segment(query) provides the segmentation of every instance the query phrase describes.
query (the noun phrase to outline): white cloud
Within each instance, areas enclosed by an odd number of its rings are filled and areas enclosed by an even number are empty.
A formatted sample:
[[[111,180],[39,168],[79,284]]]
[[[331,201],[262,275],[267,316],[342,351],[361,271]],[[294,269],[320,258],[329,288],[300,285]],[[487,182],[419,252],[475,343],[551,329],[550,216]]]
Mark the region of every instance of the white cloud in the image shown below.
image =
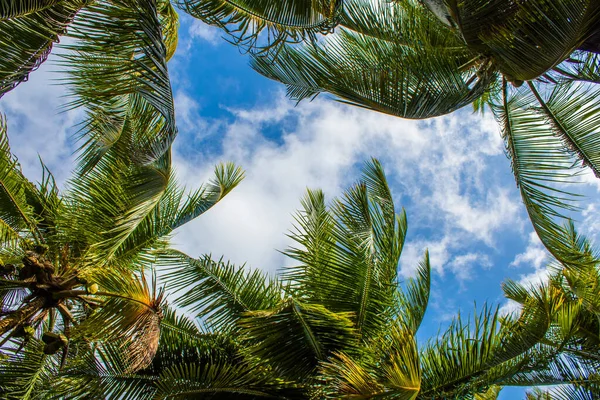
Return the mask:
[[[529,269],[529,272],[520,275],[517,282],[526,287],[536,286],[542,283],[547,283],[548,275],[547,263],[549,259],[549,254],[536,234],[533,230],[529,235],[528,244],[524,252],[516,255],[514,259],[510,264],[511,267],[516,267]],[[512,300],[508,299],[504,303],[500,309],[500,315],[508,315],[518,312],[521,308],[519,304]]]
[[[193,19],[188,29],[188,33],[192,40],[187,44],[187,51],[191,46],[194,39],[200,39],[205,41],[213,45],[217,45],[221,40],[222,31],[215,27],[209,25],[197,19]]]
[[[75,124],[81,120],[83,113],[79,110],[60,112],[60,108],[66,101],[63,97],[66,93],[65,86],[58,82],[59,74],[52,72],[57,67],[53,62],[57,56],[53,53],[45,63],[37,70],[30,74],[29,80],[22,83],[10,92],[4,95],[0,101],[0,111],[6,115],[8,122],[8,132],[11,149],[19,159],[25,175],[34,182],[40,179],[42,171],[38,157],[41,157],[45,164],[53,173],[61,186],[69,177],[74,164],[76,144],[72,141],[72,135],[76,131]]]
[[[245,110],[231,110],[234,120],[219,127],[222,138],[222,154],[191,159],[176,155],[178,169],[189,184],[195,175],[205,177],[217,160],[232,160],[247,170],[247,179],[221,204],[182,230],[175,240],[181,248],[195,256],[205,252],[226,256],[238,263],[248,261],[250,265],[274,270],[289,262],[273,249],[284,250],[290,242],[284,235],[291,227],[292,216],[306,187],[323,188],[330,199],[358,178],[357,164],[375,155],[384,164],[398,207],[404,200],[415,203],[408,210],[411,230],[436,226],[434,238],[415,238],[407,244],[401,263],[401,273],[408,276],[421,258],[425,245],[429,247],[433,268],[440,272],[445,270],[464,278],[466,270],[477,264],[471,257],[478,256],[480,267],[487,267],[489,260],[480,252],[475,252],[468,248],[478,243],[493,246],[499,232],[520,227],[522,210],[512,185],[505,186],[490,161],[497,161],[499,168],[510,168],[503,154],[501,140],[489,121],[465,112],[422,122],[402,119],[318,99],[310,103],[302,103],[296,108],[281,95],[272,103]],[[280,140],[272,140],[264,132],[274,126],[282,132]],[[501,170],[508,176],[510,170]]]
[[[511,267],[532,266],[536,270],[540,270],[548,258],[548,254],[546,250],[535,231],[529,233],[529,240],[528,245],[524,252],[517,255],[510,264]]]

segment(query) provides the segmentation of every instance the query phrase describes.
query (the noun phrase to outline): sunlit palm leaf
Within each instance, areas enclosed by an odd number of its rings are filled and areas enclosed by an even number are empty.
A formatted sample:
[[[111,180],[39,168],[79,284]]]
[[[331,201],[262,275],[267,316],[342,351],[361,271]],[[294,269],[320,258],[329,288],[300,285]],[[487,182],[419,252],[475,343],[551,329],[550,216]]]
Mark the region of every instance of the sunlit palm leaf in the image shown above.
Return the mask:
[[[556,135],[560,137],[568,150],[586,166],[590,168],[599,179],[600,177],[600,108],[599,91],[584,85],[555,85],[551,95],[546,101],[533,83],[528,83],[540,105],[539,111],[544,114]]]
[[[282,381],[276,381],[262,370],[245,364],[232,364],[225,362],[215,362],[208,364],[182,364],[171,368],[163,372],[157,384],[158,390],[155,399],[188,399],[192,398],[229,399],[285,398],[285,396],[277,395],[278,389],[282,385]]]
[[[566,212],[574,210],[577,196],[564,190],[561,186],[568,182],[572,182],[577,172],[573,167],[573,160],[568,150],[565,150],[562,138],[555,136],[545,116],[527,106],[535,101],[534,96],[521,93],[520,97],[509,95],[505,82],[503,104],[495,106],[494,111],[501,124],[507,151],[512,163],[512,168],[524,202],[535,230],[547,249],[559,260],[564,261],[568,256],[565,252],[565,247],[558,238],[562,238],[560,225],[554,219],[565,219]]]
[[[321,43],[299,47],[285,46],[275,57],[255,56],[250,63],[259,73],[286,84],[288,96],[296,100],[314,97],[322,92],[332,93],[343,102],[406,118],[425,118],[446,114],[469,104],[484,93],[490,83],[496,78],[492,70],[479,71],[474,67],[461,71],[461,66],[470,62],[475,57],[464,48],[437,48],[426,44],[418,49],[370,36],[344,30],[334,37]]]
[[[157,6],[160,22],[162,29],[163,40],[166,50],[166,60],[171,59],[174,54],[177,47],[178,42],[179,16],[169,0],[158,0]]]
[[[156,292],[156,287],[151,291],[143,274],[141,278],[127,279],[123,277],[109,276],[104,277],[100,276],[95,277],[102,290],[96,294],[106,298],[101,308],[93,314],[74,331],[75,336],[91,340],[98,339],[118,342],[127,363],[126,372],[130,373],[146,367],[150,364],[157,350],[160,336],[160,328],[162,301],[162,292]]]
[[[421,352],[422,382],[422,390],[420,394],[426,398],[430,396],[463,396],[470,392],[478,393],[486,390],[492,376],[494,380],[501,378],[505,372],[500,368],[502,364],[517,361],[543,338],[549,327],[551,316],[544,310],[540,311],[535,307],[530,307],[523,311],[517,321],[509,323],[505,320],[501,326],[498,319],[498,312],[485,307],[479,315],[475,315],[473,321],[464,322],[459,316],[442,336],[426,346]]]
[[[34,211],[28,202],[27,196],[28,192],[33,191],[33,184],[26,179],[21,172],[20,166],[16,158],[12,155],[8,140],[6,119],[0,115],[0,243],[5,244],[14,244],[19,241],[21,235],[32,237],[37,240],[41,239],[37,229]]]
[[[101,268],[113,258],[116,252],[158,204],[166,189],[170,178],[170,170],[167,159],[164,166],[160,165],[135,166],[111,157],[104,157],[94,170],[82,176],[78,176],[70,182],[71,186],[68,196],[68,209],[64,216],[70,222],[67,226],[74,243],[85,248],[92,268]],[[112,182],[108,186],[105,182]],[[166,157],[171,157],[167,152]]]
[[[243,170],[231,163],[218,165],[215,169],[215,177],[207,184],[190,193],[186,193],[185,189],[179,187],[174,174],[170,174],[170,180],[166,189],[155,206],[115,250],[115,258],[121,262],[128,262],[135,261],[135,257],[140,256],[144,250],[149,251],[161,246],[161,242],[176,229],[201,215],[220,201],[232,190],[236,187],[243,178]]]
[[[44,354],[42,350],[44,346],[42,342],[36,339],[30,339],[20,352],[16,352],[15,350],[9,351],[6,359],[0,359],[0,394],[8,399],[18,399],[22,400],[41,399],[40,393],[42,389],[51,383],[59,365],[59,360],[55,357]]]
[[[399,319],[404,327],[409,330],[414,334],[418,331],[425,314],[429,301],[431,277],[431,269],[429,261],[429,253],[426,251],[424,259],[418,266],[416,272],[416,277],[409,280],[406,284],[404,288],[400,291],[399,298],[400,307],[397,313]]]
[[[397,267],[406,232],[406,218],[404,213],[397,215],[381,165],[375,160],[365,165],[363,180],[347,191],[342,199],[335,201],[331,211],[326,210],[323,197],[319,192],[309,192],[303,203],[305,209],[297,215],[298,227],[290,236],[301,246],[285,253],[301,262],[301,266],[289,268],[286,278],[295,280],[300,289],[299,295],[307,302],[322,304],[332,312],[351,312],[355,315],[357,327],[365,338],[377,333],[392,318],[397,281]]]

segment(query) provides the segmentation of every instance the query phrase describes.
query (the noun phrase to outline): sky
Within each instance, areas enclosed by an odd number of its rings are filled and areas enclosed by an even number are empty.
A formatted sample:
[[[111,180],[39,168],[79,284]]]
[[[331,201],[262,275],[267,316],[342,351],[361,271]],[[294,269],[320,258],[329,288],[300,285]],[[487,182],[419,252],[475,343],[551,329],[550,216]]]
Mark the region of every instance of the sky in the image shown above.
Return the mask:
[[[330,200],[360,178],[361,165],[372,157],[379,159],[385,169],[397,209],[405,208],[408,216],[408,236],[399,267],[400,277],[406,278],[412,275],[425,250],[429,249],[433,274],[430,306],[419,335],[423,338],[434,336],[460,310],[464,315],[487,302],[500,306],[507,312],[513,308],[502,296],[501,283],[508,278],[523,282],[534,282],[544,277],[547,255],[533,231],[518,193],[498,128],[491,114],[475,114],[467,108],[447,116],[421,121],[405,120],[339,103],[326,95],[298,104],[285,98],[285,87],[259,75],[248,66],[248,57],[223,40],[219,31],[183,15],[178,49],[169,66],[175,97],[176,115],[179,133],[173,148],[175,168],[181,182],[191,189],[210,179],[215,163],[233,161],[247,172],[245,180],[221,202],[208,212],[179,230],[173,238],[174,245],[191,256],[211,254],[250,268],[260,268],[273,274],[294,262],[281,254],[292,242],[286,235],[292,228],[293,215],[306,188],[321,188]],[[74,167],[77,144],[73,138],[82,111],[59,112],[66,89],[57,82],[57,67],[51,58],[31,78],[0,100],[0,111],[8,117],[10,143],[26,175],[33,181],[41,179],[40,156],[63,188]],[[594,239],[600,231],[599,203],[590,200],[586,203],[578,225]],[[597,181],[586,178],[586,191],[597,198],[600,187]],[[505,390],[501,398],[508,399],[519,391]]]

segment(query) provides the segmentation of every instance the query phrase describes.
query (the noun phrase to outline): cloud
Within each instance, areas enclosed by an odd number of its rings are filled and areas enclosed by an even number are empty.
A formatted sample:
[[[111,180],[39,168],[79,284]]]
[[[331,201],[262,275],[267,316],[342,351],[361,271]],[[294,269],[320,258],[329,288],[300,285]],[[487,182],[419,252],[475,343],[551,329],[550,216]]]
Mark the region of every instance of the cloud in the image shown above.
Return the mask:
[[[35,181],[41,179],[42,171],[39,160],[40,157],[53,173],[60,186],[67,180],[74,165],[76,145],[71,138],[76,131],[75,124],[80,121],[83,115],[82,110],[75,110],[64,112],[60,111],[61,106],[65,104],[66,100],[60,97],[66,95],[65,86],[56,82],[60,75],[51,71],[57,67],[54,63],[57,57],[54,51],[47,61],[37,70],[30,74],[29,80],[22,83],[3,97],[0,102],[0,111],[6,115],[8,122],[8,132],[11,149],[18,158],[25,174],[30,180]]]
[[[429,247],[432,263],[437,272],[447,271],[462,278],[467,278],[466,272],[477,265],[487,268],[490,261],[479,251],[473,251],[472,246],[482,246],[492,250],[500,232],[519,230],[522,222],[522,209],[511,179],[503,181],[510,174],[509,165],[503,154],[502,143],[490,120],[464,112],[426,121],[405,120],[321,99],[302,103],[297,108],[281,94],[268,103],[251,108],[229,110],[232,118],[213,127],[221,138],[219,155],[198,148],[198,157],[184,157],[179,150],[174,157],[184,182],[198,184],[199,177],[206,178],[214,163],[225,160],[235,161],[246,170],[247,179],[214,209],[182,229],[175,239],[178,247],[194,256],[207,252],[225,256],[238,264],[248,260],[249,265],[273,271],[290,262],[274,249],[283,250],[291,243],[285,234],[291,227],[292,217],[306,188],[323,188],[329,200],[356,180],[361,162],[372,156],[379,158],[384,165],[398,208],[403,204],[407,205],[410,232],[423,232],[415,237],[410,235],[401,263],[401,274],[408,276],[422,257],[424,246]],[[426,240],[422,237],[424,230],[431,234]]]
[[[205,41],[214,46],[218,45],[221,41],[222,31],[215,27],[209,25],[197,19],[193,19],[190,24],[188,30],[188,34],[191,39],[186,46],[188,50],[191,46],[194,39],[200,39]]]
[[[536,234],[533,230],[529,235],[528,244],[524,252],[516,255],[514,259],[510,264],[511,267],[516,267],[528,269],[530,271],[520,275],[518,281],[522,285],[528,288],[534,286],[547,282],[548,274],[547,264],[550,258],[549,254]],[[500,309],[500,315],[508,315],[519,311],[521,308],[519,304],[512,300],[508,299],[504,303]]]
[[[529,241],[526,250],[522,253],[518,254],[510,264],[511,267],[530,266],[536,269],[540,269],[547,260],[548,254],[541,241],[535,231],[529,233]]]

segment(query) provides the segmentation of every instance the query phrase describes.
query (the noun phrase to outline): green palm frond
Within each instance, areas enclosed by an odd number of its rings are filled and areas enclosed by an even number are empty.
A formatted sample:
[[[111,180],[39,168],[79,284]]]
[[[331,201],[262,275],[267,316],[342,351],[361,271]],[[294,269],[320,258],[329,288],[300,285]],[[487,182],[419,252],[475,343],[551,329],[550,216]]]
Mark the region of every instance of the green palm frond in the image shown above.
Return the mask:
[[[523,356],[542,339],[548,330],[551,316],[535,307],[526,307],[516,321],[510,322],[505,320],[501,325],[496,311],[485,306],[480,314],[475,314],[473,321],[464,322],[459,315],[444,334],[421,350],[422,388],[420,395],[427,399],[433,396],[463,396],[469,393],[479,393],[486,390],[492,374],[496,380],[506,373],[500,367],[505,363],[519,362]]]
[[[435,47],[440,49],[449,48],[464,48],[464,44],[455,31],[439,23],[434,16],[427,12],[419,1],[407,0],[391,2],[384,0],[367,1],[363,0],[345,0],[340,25],[346,29],[365,35],[400,44],[408,48],[416,49]]]
[[[550,73],[553,79],[559,81],[578,81],[600,84],[600,55],[595,53],[579,52],[574,52],[569,59],[555,67]]]
[[[221,361],[207,364],[182,364],[165,370],[157,383],[158,390],[155,399],[227,399],[234,398],[238,399],[287,398],[279,392],[283,383],[271,377],[266,371],[247,364],[233,364]]]
[[[61,64],[66,67],[69,74],[67,79],[73,98],[70,107],[86,107],[87,117],[79,134],[82,142],[80,158],[80,168],[83,173],[93,169],[104,155],[113,152],[137,164],[144,165],[158,160],[166,154],[177,133],[175,122],[172,91],[167,69],[167,49],[163,40],[161,21],[176,25],[164,3],[161,11],[168,12],[161,16],[154,0],[121,1],[98,1],[81,11],[72,25],[68,34],[77,41],[64,47],[69,51],[62,56]],[[172,42],[176,27],[167,25],[166,30]]]
[[[572,170],[573,160],[570,154],[571,149],[565,149],[562,138],[554,135],[544,115],[527,106],[535,101],[534,95],[523,94],[519,97],[508,94],[508,89],[505,81],[504,86],[503,104],[494,106],[493,110],[501,124],[507,152],[511,160],[513,172],[531,221],[538,235],[548,250],[559,260],[563,260],[565,245],[560,243],[561,227],[554,219],[566,220],[565,213],[576,209],[575,204],[578,196],[560,187],[568,182],[572,182],[575,174]]]
[[[414,334],[418,331],[425,314],[429,301],[431,278],[431,267],[429,261],[429,254],[427,250],[424,259],[417,267],[415,278],[410,278],[403,289],[399,292],[399,308],[397,312],[398,318],[404,327],[409,330]]]
[[[67,200],[69,204],[64,216],[70,222],[67,226],[73,241],[86,249],[91,268],[100,268],[112,259],[117,251],[158,204],[168,186],[171,171],[169,165],[156,165],[139,166],[128,164],[117,159],[106,157],[91,171],[83,176],[76,176],[71,182]],[[105,183],[111,181],[111,186]]]
[[[4,20],[6,19],[10,19],[29,14],[35,13],[53,6],[62,0],[2,0],[0,3],[0,19]]]
[[[244,343],[248,352],[259,360],[257,362],[273,368],[275,372],[289,379],[303,381],[313,374],[319,361],[323,361],[336,351],[351,350],[356,345],[358,337],[352,319],[352,313],[331,312],[321,305],[315,304],[306,304],[290,297],[275,308],[270,310],[252,311],[244,313],[239,322]]]
[[[28,201],[27,194],[33,190],[33,184],[24,177],[17,160],[12,154],[9,145],[7,133],[7,123],[4,117],[0,115],[0,242],[4,245],[11,244],[13,245],[20,241],[22,237],[40,241],[41,237],[37,227],[37,223],[34,212]]]
[[[413,332],[400,325],[390,325],[384,334],[375,341],[366,349],[361,349],[358,359],[340,352],[321,365],[320,378],[324,384],[323,395],[327,398],[386,398],[404,400],[411,400],[416,399],[421,388],[421,369],[418,349]]]
[[[0,4],[0,31],[2,35],[0,39],[0,97],[22,82],[27,80],[30,73],[36,69],[46,60],[52,49],[54,43],[58,42],[60,36],[65,34],[67,27],[73,20],[75,16],[89,1],[84,0],[66,1],[62,0],[40,1],[11,1],[3,0]]]
[[[333,93],[342,102],[406,118],[425,118],[446,114],[469,104],[484,93],[489,85],[496,79],[496,74],[484,64],[478,65],[477,58],[464,47],[456,46],[446,47],[439,45],[438,41],[424,42],[421,47],[410,46],[347,30],[343,30],[335,36],[317,44],[282,48],[276,56],[254,56],[251,61],[252,68],[267,77],[286,84],[288,96],[295,100],[310,99],[323,92]]]
[[[539,112],[543,114],[556,135],[561,138],[566,148],[587,167],[591,169],[597,177],[600,177],[600,137],[598,127],[600,120],[600,103],[598,99],[599,90],[581,85],[555,85],[550,97],[546,101],[541,95],[534,84],[529,81],[529,86],[540,105]]]
[[[511,81],[527,81],[538,77],[565,59],[578,48],[589,35],[594,25],[600,17],[600,7],[592,0],[570,0],[558,2],[547,0],[537,0],[524,3],[497,0],[493,1],[472,0],[464,1],[451,0],[447,3],[454,22],[468,46],[480,52],[489,54],[500,71]]]
[[[81,352],[56,375],[47,393],[48,398],[88,399],[95,398],[118,398],[124,400],[149,400],[153,398],[156,391],[154,383],[159,377],[145,374],[128,373],[129,366],[128,361],[123,355],[119,347],[113,344],[103,343],[101,346]]]
[[[207,184],[188,194],[184,188],[180,188],[174,174],[170,174],[168,186],[154,207],[144,217],[115,250],[115,261],[121,263],[135,262],[141,256],[148,252],[151,260],[153,250],[162,247],[161,243],[176,229],[201,215],[220,201],[232,190],[236,187],[243,178],[243,170],[231,163],[216,165],[215,170],[215,177]]]
[[[322,364],[319,377],[323,384],[320,395],[324,398],[342,399],[345,398],[375,398],[386,394],[386,388],[378,381],[376,376],[372,373],[372,365],[363,365],[352,358],[342,353],[339,353],[330,358],[328,362]]]
[[[176,300],[176,304],[182,307],[187,307],[211,329],[226,331],[237,328],[236,324],[242,312],[274,308],[279,302],[283,293],[282,285],[276,280],[269,278],[257,269],[251,272],[222,261],[214,261],[208,256],[195,260],[175,250],[161,255],[160,263],[169,267],[163,277],[170,290],[176,291],[185,290]]]
[[[0,360],[0,395],[5,398],[12,400],[24,400],[41,399],[40,394],[43,388],[50,384],[58,369],[59,365],[59,360],[54,356],[44,354],[42,350],[44,343],[32,337],[19,352],[17,349],[9,350],[6,355],[6,358]]]
[[[342,0],[295,0],[275,2],[267,0],[177,0],[178,7],[193,16],[207,23],[221,28],[230,36],[233,43],[245,49],[265,51],[284,43],[295,42],[306,40],[315,40],[317,34],[327,33],[334,28],[338,20],[342,5]]]
[[[503,387],[494,385],[489,387],[489,389],[482,393],[476,394],[474,396],[474,400],[497,400],[499,394]]]
[[[322,304],[332,312],[352,312],[355,316],[357,328],[365,338],[374,335],[392,319],[392,309],[396,291],[397,267],[406,232],[406,217],[404,212],[397,216],[381,164],[374,160],[364,166],[363,180],[345,192],[343,198],[334,202],[330,212],[325,209],[323,196],[317,192],[309,192],[303,202],[305,210],[297,215],[298,227],[290,236],[301,246],[289,250],[285,253],[303,264],[288,269],[286,279],[293,279],[292,285],[301,286],[299,294],[304,302]]]
[[[179,19],[177,12],[169,0],[159,0],[157,5],[160,23],[162,30],[163,40],[166,50],[166,61],[170,60],[174,54],[177,47],[178,41]]]
[[[588,388],[580,386],[563,385],[546,391],[537,388],[532,391],[527,393],[527,400],[592,400],[597,399],[600,394],[600,388],[596,386],[592,388]]]

